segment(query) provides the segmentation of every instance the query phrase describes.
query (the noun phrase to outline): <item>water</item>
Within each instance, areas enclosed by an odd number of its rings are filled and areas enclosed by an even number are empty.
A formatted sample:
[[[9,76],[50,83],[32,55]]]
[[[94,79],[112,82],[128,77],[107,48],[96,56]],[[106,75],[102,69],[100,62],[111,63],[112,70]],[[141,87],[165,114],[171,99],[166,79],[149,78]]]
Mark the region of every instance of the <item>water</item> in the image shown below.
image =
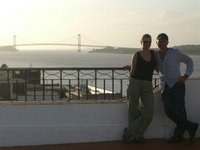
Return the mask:
[[[114,54],[92,53],[86,53],[88,52],[79,53],[70,51],[60,50],[30,50],[24,51],[26,50],[15,52],[0,52],[0,65],[4,63],[5,63],[10,67],[121,67],[125,65],[130,64],[132,56],[131,54]],[[194,64],[194,72],[191,77],[200,77],[200,55],[191,55],[192,60],[193,58]]]

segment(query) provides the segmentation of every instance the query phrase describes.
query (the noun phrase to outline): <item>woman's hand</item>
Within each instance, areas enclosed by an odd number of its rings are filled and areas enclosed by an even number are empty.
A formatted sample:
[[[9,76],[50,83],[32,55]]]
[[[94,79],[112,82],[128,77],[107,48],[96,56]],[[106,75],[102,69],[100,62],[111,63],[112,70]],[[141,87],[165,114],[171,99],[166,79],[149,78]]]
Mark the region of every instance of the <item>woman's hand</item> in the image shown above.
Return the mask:
[[[131,68],[131,65],[125,65],[127,66],[123,66],[124,71],[125,70],[129,70],[130,72]]]

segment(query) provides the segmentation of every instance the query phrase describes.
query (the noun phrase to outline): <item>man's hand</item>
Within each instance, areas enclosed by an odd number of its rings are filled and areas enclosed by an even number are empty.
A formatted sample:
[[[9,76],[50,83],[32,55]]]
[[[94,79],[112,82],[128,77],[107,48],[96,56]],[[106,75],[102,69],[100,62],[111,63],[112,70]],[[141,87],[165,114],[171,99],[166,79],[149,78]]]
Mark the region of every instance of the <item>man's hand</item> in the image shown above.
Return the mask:
[[[187,75],[183,75],[185,76],[181,76],[179,79],[179,82],[182,83],[183,83],[187,80],[189,76]]]

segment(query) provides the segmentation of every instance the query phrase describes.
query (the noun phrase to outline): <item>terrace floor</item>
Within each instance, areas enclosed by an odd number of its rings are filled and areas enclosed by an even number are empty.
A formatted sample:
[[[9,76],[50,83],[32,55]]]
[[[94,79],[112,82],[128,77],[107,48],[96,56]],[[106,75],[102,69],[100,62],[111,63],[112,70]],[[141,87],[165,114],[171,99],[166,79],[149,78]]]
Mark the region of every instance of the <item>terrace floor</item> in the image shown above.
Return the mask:
[[[179,143],[174,143],[170,144],[165,141],[167,140],[161,139],[147,139],[146,143],[142,144],[124,144],[120,141],[102,142],[83,143],[67,144],[48,145],[32,146],[27,146],[7,147],[0,147],[0,150],[200,150],[200,138],[196,138],[191,144],[187,139],[183,142]]]

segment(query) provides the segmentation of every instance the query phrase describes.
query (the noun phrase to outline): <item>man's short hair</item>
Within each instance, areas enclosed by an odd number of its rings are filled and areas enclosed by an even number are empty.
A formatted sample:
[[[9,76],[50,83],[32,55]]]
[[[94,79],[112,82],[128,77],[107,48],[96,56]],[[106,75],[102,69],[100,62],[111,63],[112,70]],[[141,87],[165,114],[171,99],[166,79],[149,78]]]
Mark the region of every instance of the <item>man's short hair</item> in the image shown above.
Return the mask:
[[[162,40],[160,39],[167,40],[168,40],[168,38],[167,34],[163,33],[161,33],[157,36],[157,40]]]

